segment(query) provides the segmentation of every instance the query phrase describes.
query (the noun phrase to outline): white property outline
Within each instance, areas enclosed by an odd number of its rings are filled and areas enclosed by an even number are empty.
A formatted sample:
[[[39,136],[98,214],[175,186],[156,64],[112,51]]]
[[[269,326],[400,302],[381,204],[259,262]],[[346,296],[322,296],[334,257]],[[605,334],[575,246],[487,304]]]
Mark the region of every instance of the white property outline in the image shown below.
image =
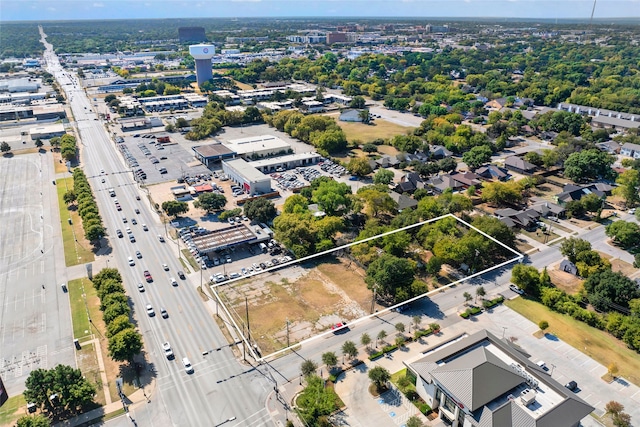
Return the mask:
[[[298,259],[263,270],[260,274],[297,264],[341,250],[389,235],[417,227],[449,217],[452,217],[466,226],[503,247],[517,256],[501,263],[452,282],[447,285],[425,293],[379,311],[359,318],[350,322],[350,324],[356,324],[380,315],[417,300],[441,292],[458,284],[509,264],[515,261],[521,262],[526,256],[454,215],[450,213],[435,218],[423,221],[367,238]],[[304,344],[333,333],[331,329],[259,358],[252,346],[220,297],[216,290],[217,287],[229,285],[252,276],[235,278],[220,284],[210,284],[209,287],[221,307],[246,346],[254,359],[259,362],[267,361]]]

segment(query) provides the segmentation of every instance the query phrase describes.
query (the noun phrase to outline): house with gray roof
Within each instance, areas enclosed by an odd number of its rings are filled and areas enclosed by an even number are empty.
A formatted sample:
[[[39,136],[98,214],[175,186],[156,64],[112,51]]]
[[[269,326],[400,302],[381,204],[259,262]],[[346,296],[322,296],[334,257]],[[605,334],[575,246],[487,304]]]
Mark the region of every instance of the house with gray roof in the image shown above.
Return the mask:
[[[519,211],[509,208],[505,209],[500,209],[495,211],[496,217],[510,228],[518,227],[527,230],[535,230],[537,226],[537,222],[540,217],[540,213],[532,209],[528,209]]]
[[[397,210],[400,212],[406,209],[412,209],[417,207],[418,203],[416,200],[404,194],[399,193],[394,191],[389,191],[389,195],[397,204]]]
[[[594,408],[552,378],[548,373],[531,361],[525,351],[504,339],[500,339],[485,329],[471,335],[459,337],[444,345],[432,349],[405,364],[416,376],[416,392],[432,409],[436,410],[439,418],[447,425],[463,427],[577,427],[582,419],[589,415]]]
[[[568,184],[563,187],[563,191],[555,196],[559,205],[564,206],[568,202],[580,200],[584,196],[588,194],[595,194],[602,199],[611,194],[613,186],[603,183],[591,183],[593,184],[584,185]]]
[[[429,149],[431,157],[435,159],[440,159],[449,157],[453,155],[453,153],[452,152],[441,145],[429,145]]]
[[[629,143],[624,143],[620,148],[620,154],[624,156],[631,157],[635,159],[636,159],[640,158],[640,146],[639,144]]]
[[[476,174],[485,179],[497,180],[504,181],[508,180],[511,176],[506,169],[492,164],[488,164],[480,167],[474,171]]]
[[[516,172],[522,174],[529,175],[536,171],[537,167],[531,163],[518,156],[510,156],[505,159],[504,167],[508,169]]]

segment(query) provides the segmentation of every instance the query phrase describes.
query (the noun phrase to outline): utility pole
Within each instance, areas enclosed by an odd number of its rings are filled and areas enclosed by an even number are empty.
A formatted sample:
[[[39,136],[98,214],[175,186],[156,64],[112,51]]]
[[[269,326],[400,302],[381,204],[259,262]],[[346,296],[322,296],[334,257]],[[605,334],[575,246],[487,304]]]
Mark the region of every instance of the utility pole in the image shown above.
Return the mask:
[[[287,348],[291,347],[290,346],[289,331],[289,320],[287,317],[286,322],[286,330],[287,344]]]
[[[245,295],[245,306],[246,314],[247,334],[247,341],[250,342],[251,342],[250,330],[249,319],[248,303],[248,299]]]

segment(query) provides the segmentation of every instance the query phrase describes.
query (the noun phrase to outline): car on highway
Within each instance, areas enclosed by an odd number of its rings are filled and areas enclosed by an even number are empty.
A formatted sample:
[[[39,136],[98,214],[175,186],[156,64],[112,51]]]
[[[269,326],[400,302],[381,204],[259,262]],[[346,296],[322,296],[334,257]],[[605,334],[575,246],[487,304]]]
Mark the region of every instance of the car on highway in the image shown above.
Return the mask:
[[[159,235],[157,236],[159,241],[164,243],[165,241],[164,237],[161,235]]]
[[[125,229],[125,230],[127,233],[128,234],[132,234],[132,230],[131,229],[128,225]]]
[[[127,223],[128,221],[126,217],[122,217],[122,219],[123,223]]]
[[[140,201],[138,200],[140,200],[140,196],[138,195],[136,195],[136,200]]]
[[[148,231],[148,228],[146,224],[142,224],[142,228],[144,231]]]
[[[122,211],[122,209],[120,205],[121,204],[116,204],[116,208],[118,211]]]
[[[191,363],[187,357],[182,358],[182,362],[186,372],[189,374],[193,373],[194,371],[194,369]]]
[[[119,228],[118,230],[117,228],[116,233],[119,238],[123,238],[123,234],[121,230]]]
[[[146,308],[146,311],[149,317],[153,317],[155,316],[155,312],[151,304],[147,304],[145,308]]]
[[[133,219],[132,217],[131,222],[133,225],[137,225],[137,221],[134,217]]]
[[[180,278],[181,279],[186,279],[186,277],[183,271],[178,271],[177,274]]]
[[[535,364],[545,371],[548,371],[549,369],[545,362],[542,360],[541,360]]]
[[[178,286],[178,284],[175,278],[171,277],[170,280],[170,284],[173,286]]]
[[[131,243],[135,243],[136,242],[135,238],[133,234],[130,234],[129,237],[129,239]]]
[[[137,287],[139,292],[145,292],[145,289],[143,284],[142,283],[138,283]]]
[[[142,258],[142,255],[140,251],[136,251],[136,253],[135,253],[137,258],[140,259]]]
[[[128,262],[129,266],[134,266],[135,264],[135,263],[134,259],[130,256],[128,258]]]
[[[145,280],[148,282],[152,282],[153,280],[152,276],[148,270],[145,270],[143,274],[144,274]]]
[[[349,329],[346,322],[342,321],[344,322],[339,322],[331,326],[331,329],[334,334],[346,333]]]
[[[137,214],[140,214],[140,210],[137,208],[133,211]]]
[[[162,318],[164,318],[165,319],[169,317],[168,314],[167,310],[165,308],[161,308],[160,311]]]
[[[524,294],[524,290],[523,290],[517,286],[513,284],[510,284],[509,287],[509,289],[516,293],[520,294],[520,295]]]
[[[162,345],[163,350],[165,355],[167,358],[168,359],[172,359],[174,358],[174,354],[170,345],[169,342],[164,342]]]
[[[166,263],[162,263],[162,266],[163,270],[168,271],[169,271],[169,267]]]

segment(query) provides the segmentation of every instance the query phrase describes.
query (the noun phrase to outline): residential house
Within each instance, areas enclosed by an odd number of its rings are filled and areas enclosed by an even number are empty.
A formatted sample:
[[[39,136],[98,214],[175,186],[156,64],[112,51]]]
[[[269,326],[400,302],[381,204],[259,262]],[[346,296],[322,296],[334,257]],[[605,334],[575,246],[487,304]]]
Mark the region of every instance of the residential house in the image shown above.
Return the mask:
[[[379,159],[375,160],[378,166],[383,168],[394,167],[400,164],[400,160],[395,156],[390,156],[386,155],[388,156],[383,156]]]
[[[578,270],[576,265],[572,262],[567,259],[565,259],[560,263],[559,270],[563,271],[573,275],[577,275],[578,274]]]
[[[536,166],[528,162],[522,158],[517,156],[511,156],[506,158],[504,164],[505,168],[521,174],[529,175],[536,171]]]
[[[475,185],[477,187],[482,185],[482,181],[480,176],[473,172],[459,172],[451,175],[453,179],[461,183],[465,189]]]
[[[454,191],[459,191],[470,187],[471,186],[480,186],[482,182],[477,174],[471,172],[459,173],[461,172],[441,175],[430,178],[427,182],[429,186],[433,187],[436,192],[441,193],[449,189]]]
[[[405,362],[406,367],[416,376],[416,392],[437,414],[444,424],[456,427],[493,427],[516,426],[541,427],[578,427],[582,419],[588,416],[595,409],[576,394],[559,383],[540,367],[531,361],[528,354],[520,347],[485,330],[459,338],[419,356],[416,360]]]
[[[396,185],[395,190],[400,193],[412,192],[420,188],[425,188],[426,184],[420,175],[414,172],[410,172],[401,177],[400,182]]]
[[[390,191],[389,195],[397,204],[397,208],[399,212],[400,212],[406,209],[412,209],[417,207],[418,203],[416,200],[410,197],[403,194],[398,193],[394,191]]]
[[[539,213],[543,217],[549,217],[564,218],[566,214],[565,208],[559,205],[552,202],[546,201],[540,201],[533,204],[529,207]]]
[[[635,159],[636,159],[640,158],[640,144],[626,143],[620,147],[620,154],[624,156],[631,157]]]
[[[603,199],[607,196],[611,194],[611,192],[614,187],[608,184],[602,183],[593,183],[585,185],[568,184],[563,187],[563,191],[556,196],[557,202],[562,206],[571,201],[575,201],[579,200],[584,196],[592,193]]]
[[[475,173],[482,178],[487,179],[494,180],[507,181],[511,176],[506,169],[492,164],[482,166],[474,171]]]
[[[527,230],[535,230],[540,216],[538,212],[532,209],[528,209],[519,211],[510,208],[497,210],[495,211],[495,215],[505,224],[510,228],[518,227]]]
[[[436,159],[440,159],[449,157],[453,155],[451,151],[440,145],[429,145],[429,150],[432,158]]]
[[[594,144],[601,150],[610,154],[620,154],[621,150],[621,145],[615,141],[611,140],[607,141]]]
[[[360,110],[352,109],[350,110],[346,110],[341,113],[339,117],[340,122],[341,121],[350,122],[363,122],[363,119],[360,115]]]

